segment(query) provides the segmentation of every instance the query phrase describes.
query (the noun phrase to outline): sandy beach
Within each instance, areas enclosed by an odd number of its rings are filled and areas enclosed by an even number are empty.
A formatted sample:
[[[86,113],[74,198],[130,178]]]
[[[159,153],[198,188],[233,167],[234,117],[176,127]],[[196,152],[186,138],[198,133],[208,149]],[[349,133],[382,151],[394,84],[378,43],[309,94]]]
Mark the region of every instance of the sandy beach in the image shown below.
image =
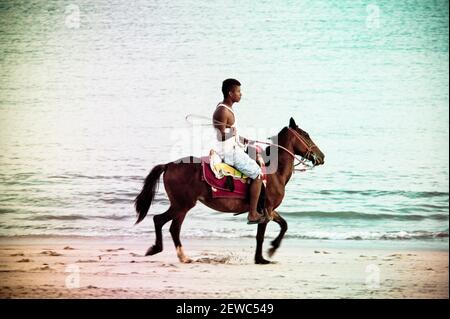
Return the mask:
[[[160,254],[149,257],[142,256],[152,241],[143,242],[130,238],[120,239],[60,237],[56,238],[23,237],[19,238],[1,238],[0,243],[0,298],[251,298],[448,298],[448,251],[389,249],[388,250],[344,247],[329,248],[326,243],[289,241],[284,242],[273,259],[275,263],[267,265],[253,265],[254,240],[191,240],[184,243],[186,253],[193,259],[193,263],[183,264],[179,262],[169,238],[165,238],[165,250]]]

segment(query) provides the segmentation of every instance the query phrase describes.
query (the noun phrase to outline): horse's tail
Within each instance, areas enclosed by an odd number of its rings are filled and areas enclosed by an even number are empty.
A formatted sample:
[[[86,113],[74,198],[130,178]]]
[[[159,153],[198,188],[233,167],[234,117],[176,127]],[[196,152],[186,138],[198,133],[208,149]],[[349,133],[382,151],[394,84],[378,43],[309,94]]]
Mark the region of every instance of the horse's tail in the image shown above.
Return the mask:
[[[158,182],[161,175],[167,168],[167,164],[161,164],[154,167],[146,178],[143,187],[141,191],[135,200],[135,206],[137,214],[137,219],[136,224],[140,223],[146,216],[153,200],[156,192],[158,188]]]

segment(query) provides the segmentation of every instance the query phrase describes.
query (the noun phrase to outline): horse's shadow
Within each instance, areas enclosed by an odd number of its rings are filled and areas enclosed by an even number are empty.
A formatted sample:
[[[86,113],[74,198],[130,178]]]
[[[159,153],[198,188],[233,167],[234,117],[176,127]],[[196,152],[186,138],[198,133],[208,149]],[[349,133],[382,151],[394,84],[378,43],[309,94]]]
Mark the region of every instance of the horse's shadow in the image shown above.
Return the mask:
[[[219,256],[215,257],[203,257],[196,259],[193,260],[193,263],[210,264],[231,264],[230,259],[232,259],[228,256],[224,256],[222,257]]]
[[[248,264],[249,262],[247,258],[245,257],[232,252],[228,253],[222,254],[214,254],[208,253],[204,254],[197,258],[193,258],[193,263],[196,264],[213,264],[218,265],[216,264],[233,265],[241,265]],[[272,261],[271,263],[277,263]]]
[[[241,264],[245,263],[245,259],[237,254],[232,252],[227,252],[220,254],[212,253],[208,252],[204,252],[197,258],[193,258],[193,263],[206,264]]]

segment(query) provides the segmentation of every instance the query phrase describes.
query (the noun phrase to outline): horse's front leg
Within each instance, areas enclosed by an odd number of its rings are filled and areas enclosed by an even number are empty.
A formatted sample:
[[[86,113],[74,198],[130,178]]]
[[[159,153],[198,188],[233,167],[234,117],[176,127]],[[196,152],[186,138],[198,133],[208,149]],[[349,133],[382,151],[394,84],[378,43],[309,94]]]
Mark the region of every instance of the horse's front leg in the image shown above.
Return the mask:
[[[263,258],[262,253],[262,248],[266,229],[267,225],[267,222],[265,222],[263,223],[258,224],[257,235],[256,237],[257,243],[255,255],[255,263],[258,264],[268,264],[271,262]]]
[[[269,249],[268,254],[271,258],[279,247],[282,240],[288,228],[287,223],[276,211],[272,211],[272,220],[279,224],[281,229],[279,234],[271,243],[272,247]]]

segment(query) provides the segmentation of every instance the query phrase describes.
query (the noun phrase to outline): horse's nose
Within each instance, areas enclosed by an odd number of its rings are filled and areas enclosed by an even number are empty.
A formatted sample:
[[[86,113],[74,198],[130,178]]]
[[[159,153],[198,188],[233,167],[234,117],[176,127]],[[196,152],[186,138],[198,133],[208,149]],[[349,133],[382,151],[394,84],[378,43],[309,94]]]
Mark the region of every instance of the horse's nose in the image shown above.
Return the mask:
[[[324,163],[324,157],[318,157],[315,162],[315,165],[323,165]]]
[[[322,152],[320,158],[320,159],[322,166],[324,164],[324,160],[325,156]]]

